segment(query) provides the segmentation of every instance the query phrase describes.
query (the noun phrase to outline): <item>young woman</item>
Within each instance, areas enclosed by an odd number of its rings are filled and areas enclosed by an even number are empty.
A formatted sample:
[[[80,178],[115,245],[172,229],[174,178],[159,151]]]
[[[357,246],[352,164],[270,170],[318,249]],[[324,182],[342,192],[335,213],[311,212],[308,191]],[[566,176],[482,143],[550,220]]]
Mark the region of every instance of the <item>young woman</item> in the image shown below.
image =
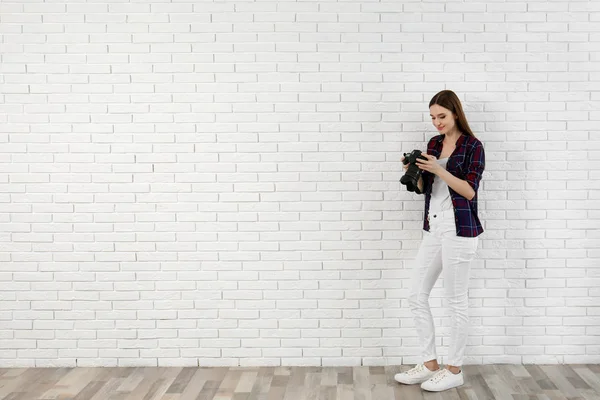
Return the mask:
[[[483,231],[477,212],[477,193],[484,168],[485,160],[484,150],[481,142],[475,138],[468,124],[459,99],[453,91],[443,90],[435,95],[428,104],[432,121],[439,134],[430,139],[427,147],[426,160],[418,160],[417,164],[422,171],[418,186],[420,192],[425,194],[424,237],[416,258],[412,277],[410,294],[408,299],[419,337],[423,363],[403,373],[396,374],[395,378],[399,383],[412,384],[421,383],[421,388],[430,391],[442,391],[462,385],[464,380],[461,368],[468,335],[468,288],[470,265],[476,253],[479,236]],[[447,368],[440,369],[437,360],[434,324],[428,300],[439,274],[443,272],[444,290],[451,312],[451,331],[447,364]]]

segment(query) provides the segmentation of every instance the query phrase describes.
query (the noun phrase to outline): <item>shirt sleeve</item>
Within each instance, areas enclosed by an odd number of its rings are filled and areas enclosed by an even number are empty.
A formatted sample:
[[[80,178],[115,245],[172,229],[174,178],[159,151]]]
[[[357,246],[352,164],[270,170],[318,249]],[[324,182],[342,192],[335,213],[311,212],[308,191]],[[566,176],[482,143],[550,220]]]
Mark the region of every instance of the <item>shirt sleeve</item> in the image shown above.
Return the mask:
[[[485,168],[485,154],[483,146],[481,142],[477,141],[469,155],[468,160],[468,165],[466,177],[466,181],[468,182],[475,192],[477,192],[482,175]]]
[[[428,189],[428,185],[432,174],[430,172],[423,170],[421,173],[421,177],[423,181],[423,192],[418,191],[417,194],[426,194]]]
[[[421,176],[422,180],[423,178],[423,192],[419,192],[417,188],[417,194],[425,194],[428,192],[430,183],[431,182],[433,178],[433,174],[427,171],[423,170],[422,169]],[[428,143],[427,145],[427,149],[425,153],[430,154],[432,154],[435,146],[434,138],[431,138]]]

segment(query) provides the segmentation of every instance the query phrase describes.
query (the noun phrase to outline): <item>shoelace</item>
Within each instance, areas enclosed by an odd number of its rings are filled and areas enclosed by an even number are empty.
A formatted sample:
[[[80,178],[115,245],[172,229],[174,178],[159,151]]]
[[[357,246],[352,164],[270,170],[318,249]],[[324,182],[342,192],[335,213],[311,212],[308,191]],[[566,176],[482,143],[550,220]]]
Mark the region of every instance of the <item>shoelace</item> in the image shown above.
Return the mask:
[[[420,364],[418,365],[407,372],[408,375],[414,375],[422,371],[423,370],[423,366],[424,365]]]
[[[434,382],[436,383],[438,382],[445,378],[447,376],[448,376],[447,372],[450,372],[446,369],[443,369],[431,378],[433,383]]]

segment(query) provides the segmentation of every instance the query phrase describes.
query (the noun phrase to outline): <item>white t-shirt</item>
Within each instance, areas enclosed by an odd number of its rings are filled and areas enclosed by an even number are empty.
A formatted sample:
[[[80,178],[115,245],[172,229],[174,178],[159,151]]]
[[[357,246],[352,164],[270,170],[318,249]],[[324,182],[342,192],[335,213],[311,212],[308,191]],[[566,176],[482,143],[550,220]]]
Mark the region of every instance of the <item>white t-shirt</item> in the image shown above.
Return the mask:
[[[433,180],[429,212],[431,213],[454,209],[450,195],[449,188],[445,181],[436,175],[434,175],[434,180]],[[437,161],[445,170],[448,158],[438,159]]]

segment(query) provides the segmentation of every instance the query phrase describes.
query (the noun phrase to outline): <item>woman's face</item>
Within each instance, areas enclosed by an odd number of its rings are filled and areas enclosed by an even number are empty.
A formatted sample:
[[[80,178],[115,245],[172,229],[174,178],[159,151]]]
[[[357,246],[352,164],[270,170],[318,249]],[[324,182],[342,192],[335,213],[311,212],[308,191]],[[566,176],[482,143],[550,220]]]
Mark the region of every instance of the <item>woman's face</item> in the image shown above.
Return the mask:
[[[451,131],[455,128],[456,116],[449,110],[439,105],[435,104],[430,107],[430,115],[432,119],[432,122],[440,134],[444,134]]]

